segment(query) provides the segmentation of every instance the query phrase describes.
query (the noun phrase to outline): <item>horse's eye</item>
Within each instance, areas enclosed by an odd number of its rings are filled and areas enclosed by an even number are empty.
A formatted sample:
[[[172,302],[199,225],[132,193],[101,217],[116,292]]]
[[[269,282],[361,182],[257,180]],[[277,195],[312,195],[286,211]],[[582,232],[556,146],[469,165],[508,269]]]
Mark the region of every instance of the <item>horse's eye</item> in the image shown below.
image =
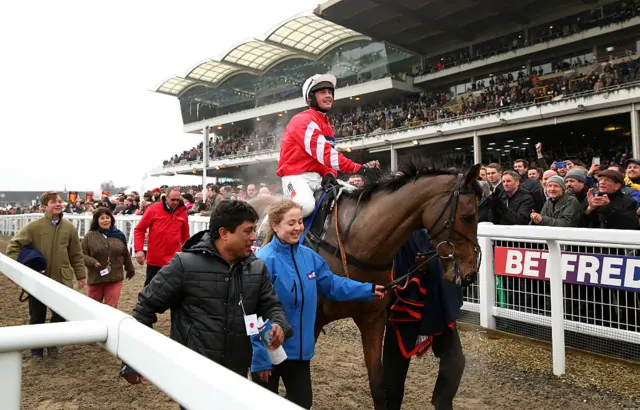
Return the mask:
[[[474,214],[471,214],[467,215],[462,215],[461,218],[464,223],[468,225],[472,225],[475,221],[476,219],[476,215]]]

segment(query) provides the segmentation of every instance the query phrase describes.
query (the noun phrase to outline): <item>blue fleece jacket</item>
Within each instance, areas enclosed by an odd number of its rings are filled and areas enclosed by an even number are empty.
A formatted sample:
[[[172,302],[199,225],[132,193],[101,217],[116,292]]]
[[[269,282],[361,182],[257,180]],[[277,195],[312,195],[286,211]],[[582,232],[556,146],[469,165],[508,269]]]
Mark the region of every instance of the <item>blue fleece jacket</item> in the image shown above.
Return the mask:
[[[297,244],[293,245],[283,243],[275,236],[272,241],[259,250],[256,256],[264,260],[269,272],[276,292],[282,304],[289,322],[293,328],[293,336],[285,340],[283,346],[289,360],[310,360],[314,354],[315,337],[314,332],[318,295],[331,301],[365,301],[374,300],[373,283],[363,283],[333,274],[324,259],[314,251],[306,246]],[[252,336],[253,358],[250,371],[254,372],[271,369],[272,364],[263,345],[258,336]]]

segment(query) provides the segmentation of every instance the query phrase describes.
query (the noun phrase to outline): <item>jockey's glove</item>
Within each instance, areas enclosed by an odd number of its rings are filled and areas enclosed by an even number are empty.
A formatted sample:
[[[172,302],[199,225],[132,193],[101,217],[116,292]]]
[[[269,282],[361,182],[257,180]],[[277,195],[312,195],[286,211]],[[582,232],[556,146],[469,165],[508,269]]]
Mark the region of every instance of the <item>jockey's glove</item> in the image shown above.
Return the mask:
[[[378,168],[368,168],[364,166],[361,166],[357,173],[358,174],[362,175],[370,181],[375,181],[379,179],[382,174],[381,170]]]
[[[338,186],[338,183],[335,177],[332,173],[327,173],[329,174],[325,175],[321,183],[322,188],[323,187],[332,186]]]

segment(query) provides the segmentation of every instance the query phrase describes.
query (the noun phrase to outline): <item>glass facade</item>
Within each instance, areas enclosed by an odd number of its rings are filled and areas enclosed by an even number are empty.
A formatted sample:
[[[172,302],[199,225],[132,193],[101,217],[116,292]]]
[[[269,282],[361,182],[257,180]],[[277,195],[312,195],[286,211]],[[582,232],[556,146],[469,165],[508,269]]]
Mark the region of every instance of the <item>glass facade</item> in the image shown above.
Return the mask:
[[[338,79],[338,88],[388,77],[415,62],[418,57],[392,47],[384,43],[361,40],[344,44],[330,51],[317,61],[300,58],[293,58],[276,65],[261,76],[245,73],[234,75],[224,81],[217,87],[210,87],[203,85],[192,86],[179,96],[184,124],[189,123],[301,97],[301,88],[304,81],[311,76],[318,73],[333,73]]]

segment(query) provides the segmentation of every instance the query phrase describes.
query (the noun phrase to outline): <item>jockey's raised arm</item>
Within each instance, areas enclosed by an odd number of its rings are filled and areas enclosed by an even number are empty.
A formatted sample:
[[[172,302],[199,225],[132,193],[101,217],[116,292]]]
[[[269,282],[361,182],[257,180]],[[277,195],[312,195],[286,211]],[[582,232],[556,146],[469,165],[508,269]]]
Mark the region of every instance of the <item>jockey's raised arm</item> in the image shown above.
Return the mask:
[[[298,202],[303,208],[303,217],[309,216],[315,208],[314,191],[320,189],[323,177],[335,178],[338,172],[368,174],[373,167],[372,162],[365,165],[355,163],[335,149],[335,139],[332,128],[327,115],[333,104],[337,78],[331,74],[317,74],[305,81],[302,90],[303,97],[310,108],[298,114],[291,119],[284,132],[281,144],[277,175],[281,177],[285,196]]]

